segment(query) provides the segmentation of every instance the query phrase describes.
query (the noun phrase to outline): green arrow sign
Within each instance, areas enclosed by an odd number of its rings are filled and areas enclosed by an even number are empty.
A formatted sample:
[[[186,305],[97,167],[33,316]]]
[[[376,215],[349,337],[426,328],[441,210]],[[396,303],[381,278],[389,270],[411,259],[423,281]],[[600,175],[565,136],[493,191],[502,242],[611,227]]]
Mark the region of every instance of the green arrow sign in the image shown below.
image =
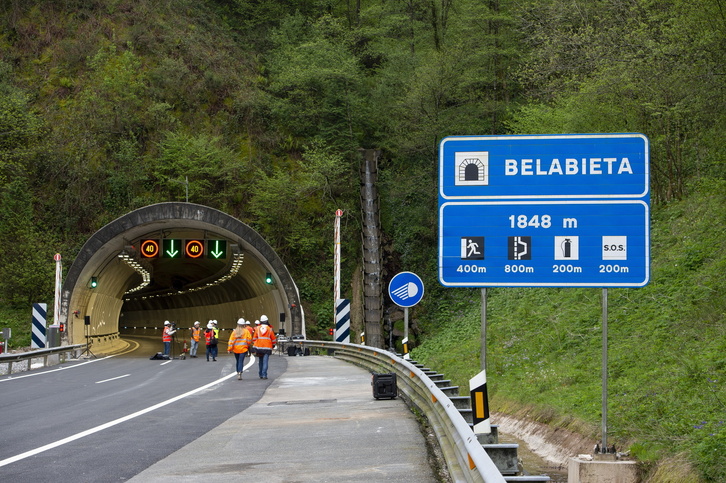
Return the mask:
[[[181,240],[177,239],[162,239],[162,258],[177,258],[181,257],[182,253],[181,248]]]
[[[219,259],[223,259],[227,257],[227,240],[207,240],[207,252],[209,258]]]

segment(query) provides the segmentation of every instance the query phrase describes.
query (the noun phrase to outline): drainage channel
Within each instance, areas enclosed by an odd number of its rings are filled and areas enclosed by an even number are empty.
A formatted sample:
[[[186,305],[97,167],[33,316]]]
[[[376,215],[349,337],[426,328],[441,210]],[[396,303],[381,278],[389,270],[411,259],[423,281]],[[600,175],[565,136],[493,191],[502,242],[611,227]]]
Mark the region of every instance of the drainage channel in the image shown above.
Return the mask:
[[[540,457],[529,449],[527,443],[511,435],[499,432],[499,443],[515,443],[519,445],[518,450],[518,456],[522,461],[523,467],[528,474],[533,475],[546,475],[550,477],[552,483],[567,483],[568,479],[567,467],[544,459]]]

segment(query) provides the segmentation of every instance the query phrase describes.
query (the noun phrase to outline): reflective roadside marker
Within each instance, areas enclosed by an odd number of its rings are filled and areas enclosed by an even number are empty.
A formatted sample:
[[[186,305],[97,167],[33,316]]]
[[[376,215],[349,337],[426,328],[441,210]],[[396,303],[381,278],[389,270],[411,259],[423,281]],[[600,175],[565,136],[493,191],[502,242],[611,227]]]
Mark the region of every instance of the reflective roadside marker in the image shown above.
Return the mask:
[[[403,350],[404,354],[403,357],[405,360],[409,360],[410,358],[409,352],[408,349],[408,337],[407,337],[402,340]]]
[[[470,395],[473,418],[473,430],[475,434],[487,434],[491,433],[488,399],[486,385],[486,374],[484,370],[469,380],[470,391]]]

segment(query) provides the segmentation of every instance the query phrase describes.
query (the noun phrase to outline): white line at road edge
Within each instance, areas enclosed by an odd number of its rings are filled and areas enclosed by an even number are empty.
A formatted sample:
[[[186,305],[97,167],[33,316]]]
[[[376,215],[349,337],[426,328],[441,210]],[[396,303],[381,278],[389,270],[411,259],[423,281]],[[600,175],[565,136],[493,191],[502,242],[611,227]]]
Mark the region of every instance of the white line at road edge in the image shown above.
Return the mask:
[[[0,461],[0,467],[13,463],[74,441],[84,437],[109,428],[150,412],[202,391],[233,377],[236,376],[236,371],[217,380],[193,390],[134,413],[107,423],[103,424],[82,432],[24,453]]]
[[[50,370],[17,376],[11,376],[4,379],[0,379],[0,383],[30,377],[38,376],[60,371],[66,370],[82,366],[86,364],[103,360],[117,356],[115,355],[110,355],[97,359],[89,360],[85,362]]]

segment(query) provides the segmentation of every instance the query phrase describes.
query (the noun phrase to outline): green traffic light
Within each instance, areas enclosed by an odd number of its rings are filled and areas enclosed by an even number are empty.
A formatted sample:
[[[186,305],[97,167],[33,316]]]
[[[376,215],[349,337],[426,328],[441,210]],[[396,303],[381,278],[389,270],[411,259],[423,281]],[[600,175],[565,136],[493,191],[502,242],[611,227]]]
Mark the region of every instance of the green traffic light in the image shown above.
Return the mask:
[[[90,287],[92,288],[96,288],[98,285],[97,277],[93,277],[91,278]]]
[[[269,272],[267,272],[265,280],[266,285],[267,284],[271,284],[273,283],[273,279],[271,273]]]

